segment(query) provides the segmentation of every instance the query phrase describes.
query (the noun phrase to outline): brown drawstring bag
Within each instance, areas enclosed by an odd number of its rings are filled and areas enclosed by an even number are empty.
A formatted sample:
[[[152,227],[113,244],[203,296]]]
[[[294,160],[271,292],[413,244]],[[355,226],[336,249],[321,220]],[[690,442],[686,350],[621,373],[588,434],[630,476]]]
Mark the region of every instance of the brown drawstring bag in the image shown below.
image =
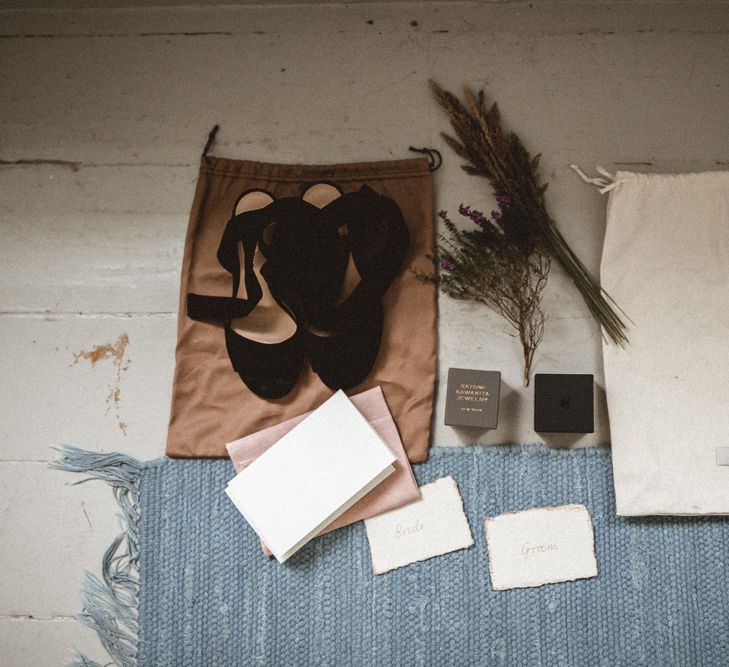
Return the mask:
[[[297,196],[302,184],[327,179],[338,183],[346,193],[366,185],[396,201],[402,212],[410,233],[410,250],[401,274],[390,287],[384,298],[384,329],[377,361],[366,380],[346,393],[354,394],[379,385],[384,393],[411,463],[427,460],[436,373],[436,286],[418,279],[412,269],[429,274],[434,268],[427,256],[433,252],[434,228],[432,180],[427,159],[421,158],[393,161],[314,166],[268,164],[203,156],[186,238],[182,269],[176,360],[166,454],[173,457],[227,457],[227,443],[315,408],[333,393],[306,365],[294,390],[281,399],[265,400],[250,392],[233,369],[227,354],[223,327],[195,321],[186,316],[187,293],[230,296],[232,292],[231,276],[218,262],[216,252],[238,194],[253,188],[267,189],[278,197]]]

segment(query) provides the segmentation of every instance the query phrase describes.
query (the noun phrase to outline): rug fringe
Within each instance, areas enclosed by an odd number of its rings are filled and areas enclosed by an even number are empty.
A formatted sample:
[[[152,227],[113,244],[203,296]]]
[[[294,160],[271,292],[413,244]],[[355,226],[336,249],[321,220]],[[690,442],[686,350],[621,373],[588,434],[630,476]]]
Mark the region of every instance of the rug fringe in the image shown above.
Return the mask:
[[[117,453],[96,453],[66,445],[60,449],[62,457],[51,463],[51,467],[64,471],[85,473],[89,476],[74,483],[81,483],[94,479],[102,480],[110,484],[122,514],[124,532],[117,537],[106,551],[102,560],[102,581],[91,572],[85,571],[81,592],[83,611],[75,616],[78,620],[96,631],[102,644],[118,667],[137,667],[138,627],[137,623],[139,582],[138,559],[139,481],[144,464],[128,455]],[[71,667],[102,667],[98,663],[77,652],[71,663]]]
[[[82,654],[76,651],[73,661],[69,663],[67,663],[68,667],[107,667],[106,665],[102,665],[95,661],[88,658]]]

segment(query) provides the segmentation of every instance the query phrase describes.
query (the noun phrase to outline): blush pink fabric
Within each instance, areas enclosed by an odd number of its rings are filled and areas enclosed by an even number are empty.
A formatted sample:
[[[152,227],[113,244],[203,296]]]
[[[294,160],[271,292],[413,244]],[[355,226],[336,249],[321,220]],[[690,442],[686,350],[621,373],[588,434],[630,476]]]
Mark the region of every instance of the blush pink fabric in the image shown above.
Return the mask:
[[[420,499],[420,492],[402,442],[381,388],[378,386],[350,397],[352,402],[397,457],[394,465],[395,471],[369,493],[341,515],[321,532],[320,535]],[[243,470],[311,413],[308,412],[229,443],[226,447],[237,473]],[[268,556],[272,554],[262,541],[263,552]]]

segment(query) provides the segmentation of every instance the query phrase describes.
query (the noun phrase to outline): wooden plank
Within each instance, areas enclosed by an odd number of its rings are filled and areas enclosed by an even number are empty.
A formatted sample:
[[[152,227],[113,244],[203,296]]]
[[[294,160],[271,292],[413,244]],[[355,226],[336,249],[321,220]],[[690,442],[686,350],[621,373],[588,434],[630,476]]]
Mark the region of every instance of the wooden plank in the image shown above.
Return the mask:
[[[179,276],[186,226],[194,188],[195,169],[187,167],[174,169],[153,167],[86,169],[81,172],[50,166],[0,169],[0,208],[3,212],[3,242],[0,248],[0,303],[4,312],[105,313],[177,313],[179,294]]]
[[[373,159],[402,154],[408,144],[429,142],[444,125],[429,96],[426,81],[431,76],[456,89],[464,82],[487,83],[516,128],[548,153],[570,146],[577,154],[621,152],[628,159],[671,157],[727,160],[723,124],[729,56],[726,18],[718,18],[716,3],[684,11],[638,12],[644,21],[657,21],[659,26],[637,32],[627,21],[637,10],[624,5],[605,26],[566,32],[543,25],[535,34],[518,32],[533,11],[519,5],[441,6],[437,22],[426,30],[408,5],[366,9],[385,14],[365,20],[364,8],[300,7],[294,9],[247,7],[219,10],[232,34],[166,35],[166,13],[159,15],[159,29],[148,35],[123,26],[140,20],[133,13],[92,13],[93,21],[114,21],[111,31],[57,38],[8,37],[0,41],[7,90],[0,102],[3,160],[61,160],[90,164],[190,164],[212,123],[222,123],[219,150],[230,155],[276,161],[317,161]],[[570,3],[560,3],[559,21],[590,11]],[[539,5],[536,13],[546,20],[547,5]],[[701,114],[701,131],[695,131],[697,114]],[[512,29],[494,30],[503,23]]]
[[[267,161],[328,161],[385,158],[393,151],[406,152],[409,143],[429,140],[430,131],[411,94],[419,88],[424,95],[423,50],[418,39],[334,33],[311,49],[312,40],[292,27],[292,32],[274,35],[206,36],[195,41],[127,36],[116,38],[26,39],[19,48],[13,39],[0,40],[0,52],[8,87],[0,102],[1,129],[4,138],[1,158],[10,162],[26,159],[56,159],[95,164],[121,163],[186,164],[197,159],[208,132],[215,122],[222,124],[219,152]],[[378,77],[366,86],[373,64],[377,63]],[[212,72],[210,63],[220,63]]]
[[[725,0],[692,0],[689,6],[684,0],[660,0],[648,2],[637,0],[505,0],[413,2],[356,0],[346,3],[336,0],[253,0],[243,5],[235,5],[226,0],[208,0],[194,4],[170,0],[115,0],[87,8],[88,0],[55,0],[51,3],[38,0],[9,0],[2,4],[6,9],[0,35],[37,35],[41,38],[58,35],[110,36],[124,34],[199,36],[291,31],[322,35],[322,27],[330,26],[332,30],[411,33],[448,32],[456,36],[470,31],[488,35],[505,33],[520,34],[562,33],[579,35],[586,34],[666,32],[722,32],[729,26]],[[66,8],[75,8],[72,21]]]
[[[3,651],[2,664],[14,667],[57,667],[73,655],[73,651],[78,650],[88,657],[104,665],[109,664],[110,658],[98,642],[95,632],[74,619],[60,618],[50,620],[19,618],[0,618],[0,645]]]
[[[100,576],[101,557],[108,546],[121,531],[120,522],[116,519],[117,509],[110,487],[103,482],[91,482],[73,486],[82,476],[49,469],[45,463],[22,463],[0,462],[0,533],[4,537],[0,542],[0,560],[3,564],[0,574],[0,617],[31,615],[37,617],[71,616],[82,608],[79,593],[85,567]]]
[[[176,336],[176,317],[101,318],[90,317],[47,316],[42,318],[0,317],[0,334],[5,354],[4,380],[0,387],[0,402],[3,406],[3,442],[1,456],[4,461],[47,461],[56,457],[51,447],[66,443],[98,451],[121,451],[145,460],[163,455],[168,422]]]
[[[175,319],[171,317],[134,317],[130,318],[50,316],[46,318],[0,317],[0,336],[9,355],[5,382],[0,389],[0,399],[6,408],[2,460],[47,461],[56,456],[50,446],[66,443],[98,451],[123,451],[142,459],[156,458],[164,453],[174,359]],[[444,387],[449,366],[499,369],[515,397],[502,405],[499,429],[483,433],[467,433],[462,436],[442,424],[444,391],[438,392],[433,440],[437,444],[448,444],[470,438],[470,442],[532,442],[541,439],[532,431],[531,390],[521,388],[521,360],[519,348],[506,323],[485,308],[444,297],[440,298],[441,320],[458,324],[440,330],[440,387]],[[546,304],[547,312],[559,314],[547,322],[546,337],[535,358],[534,369],[538,372],[593,372],[601,385],[599,335],[575,290],[555,271]],[[597,431],[580,439],[579,445],[603,444],[608,440],[607,425],[598,423]],[[79,353],[110,350],[109,354],[94,363]],[[129,339],[119,360],[113,354],[121,348],[121,337]]]

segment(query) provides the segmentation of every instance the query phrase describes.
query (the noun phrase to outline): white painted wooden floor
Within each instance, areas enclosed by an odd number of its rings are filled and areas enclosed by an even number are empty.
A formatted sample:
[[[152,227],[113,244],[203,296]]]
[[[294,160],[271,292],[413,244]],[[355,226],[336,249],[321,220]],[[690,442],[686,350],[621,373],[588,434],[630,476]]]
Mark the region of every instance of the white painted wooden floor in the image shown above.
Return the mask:
[[[200,150],[213,123],[222,124],[216,155],[279,162],[329,162],[406,158],[409,144],[441,148],[446,164],[435,176],[438,208],[454,208],[462,201],[487,206],[482,183],[464,175],[438,135],[448,124],[429,96],[428,77],[456,91],[462,83],[486,87],[499,101],[506,119],[533,151],[543,151],[543,174],[551,184],[547,199],[571,244],[591,269],[597,270],[604,222],[604,198],[577,180],[567,165],[663,171],[718,169],[729,167],[729,5],[725,2],[482,2],[277,4],[176,6],[167,0],[130,9],[123,0],[95,9],[83,0],[49,3],[18,0],[0,8],[0,340],[2,352],[0,477],[0,665],[60,665],[75,646],[104,662],[94,635],[70,617],[80,608],[78,590],[84,567],[98,572],[101,554],[118,530],[111,494],[100,482],[70,487],[75,477],[47,469],[54,445],[66,442],[101,451],[119,450],[147,460],[163,454],[173,363],[180,258]],[[500,428],[490,433],[457,432],[442,425],[442,396],[436,405],[436,443],[533,441],[531,391],[520,388],[520,355],[503,322],[484,309],[441,298],[440,383],[451,365],[501,369],[505,385]],[[547,331],[533,366],[536,372],[592,372],[602,385],[598,332],[578,296],[555,266],[546,295]],[[599,392],[596,434],[555,444],[592,445],[610,440],[603,397]],[[690,201],[680,214],[691,224]]]

